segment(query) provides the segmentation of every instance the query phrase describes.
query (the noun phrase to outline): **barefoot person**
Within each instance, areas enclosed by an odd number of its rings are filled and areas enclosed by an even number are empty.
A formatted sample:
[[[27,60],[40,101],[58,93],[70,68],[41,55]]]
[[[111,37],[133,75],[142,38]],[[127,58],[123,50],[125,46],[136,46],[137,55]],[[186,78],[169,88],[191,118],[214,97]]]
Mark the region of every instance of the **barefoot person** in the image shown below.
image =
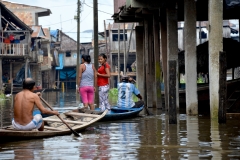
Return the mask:
[[[44,129],[44,123],[40,114],[36,114],[35,116],[31,115],[33,114],[34,105],[36,105],[41,112],[41,113],[46,114],[50,114],[59,115],[58,111],[52,111],[45,108],[44,107],[41,102],[39,97],[41,93],[33,93],[35,87],[35,83],[33,79],[31,78],[26,78],[23,82],[23,89],[21,92],[17,93],[14,99],[14,119],[12,120],[12,124],[15,129],[20,130],[27,130],[38,129],[39,131],[43,131]]]

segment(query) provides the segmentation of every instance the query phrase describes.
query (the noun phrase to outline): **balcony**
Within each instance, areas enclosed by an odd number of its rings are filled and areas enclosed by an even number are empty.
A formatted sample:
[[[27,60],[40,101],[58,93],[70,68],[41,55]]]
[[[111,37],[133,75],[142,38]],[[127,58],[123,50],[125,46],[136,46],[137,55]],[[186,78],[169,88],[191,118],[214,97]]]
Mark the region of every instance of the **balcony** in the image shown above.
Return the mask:
[[[4,43],[0,43],[1,46],[0,57],[22,57],[26,55],[27,55],[27,50],[28,46],[27,44],[13,43],[8,44]]]

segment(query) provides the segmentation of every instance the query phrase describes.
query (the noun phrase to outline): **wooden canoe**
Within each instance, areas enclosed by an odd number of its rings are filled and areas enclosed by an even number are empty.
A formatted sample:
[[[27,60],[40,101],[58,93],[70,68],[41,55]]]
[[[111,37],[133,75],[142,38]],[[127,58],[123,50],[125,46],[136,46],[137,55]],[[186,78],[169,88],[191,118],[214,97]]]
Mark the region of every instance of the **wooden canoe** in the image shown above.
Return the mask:
[[[115,106],[113,107],[112,107],[110,112],[105,115],[100,121],[106,121],[121,120],[137,117],[142,110],[143,110],[144,106],[142,106],[139,108],[120,108],[116,106]],[[99,108],[96,109],[99,110]]]
[[[58,117],[54,115],[55,116],[50,116],[42,119],[45,121],[44,131],[39,131],[35,130],[29,131],[24,131],[16,130],[11,126],[5,127],[0,129],[0,141],[4,141],[17,140],[27,139],[40,138],[56,136],[71,134],[72,133],[66,125],[62,123],[62,122]],[[97,111],[93,111],[87,110],[89,111],[82,111],[82,113],[70,111],[65,113],[61,113],[60,115],[73,130],[78,131],[84,130],[86,128],[92,124],[100,120],[107,114],[107,110],[103,112]]]

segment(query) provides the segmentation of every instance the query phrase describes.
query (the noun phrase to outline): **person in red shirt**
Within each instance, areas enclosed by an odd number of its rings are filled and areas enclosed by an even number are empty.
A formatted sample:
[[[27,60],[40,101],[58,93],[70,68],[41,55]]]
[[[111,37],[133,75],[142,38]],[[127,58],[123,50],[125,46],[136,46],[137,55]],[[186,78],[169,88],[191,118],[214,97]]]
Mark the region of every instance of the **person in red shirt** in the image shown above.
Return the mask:
[[[100,54],[98,58],[98,62],[102,65],[98,68],[97,79],[97,84],[99,88],[99,100],[100,106],[99,106],[102,111],[106,110],[106,109],[110,110],[111,108],[108,99],[108,92],[110,87],[109,86],[110,71],[110,67],[108,63],[106,62],[107,60],[107,56],[104,54]]]

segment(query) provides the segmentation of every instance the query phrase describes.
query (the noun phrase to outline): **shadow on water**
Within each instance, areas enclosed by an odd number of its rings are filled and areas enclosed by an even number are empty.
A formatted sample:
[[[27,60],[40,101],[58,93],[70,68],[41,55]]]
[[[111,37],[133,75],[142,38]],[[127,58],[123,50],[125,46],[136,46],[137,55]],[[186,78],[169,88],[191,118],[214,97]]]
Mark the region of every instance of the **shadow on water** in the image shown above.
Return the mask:
[[[103,122],[98,122],[87,128],[82,134],[84,138],[80,139],[76,139],[69,135],[49,138],[14,142],[6,142],[0,144],[0,159],[144,159],[231,159],[240,159],[240,135],[239,122],[236,120],[228,120],[226,124],[218,124],[217,121],[210,121],[209,115],[201,114],[197,116],[186,116],[183,109],[179,110],[177,124],[168,124],[168,117],[167,112],[155,109],[149,109],[155,116],[146,116],[142,115],[136,118],[119,121]],[[75,93],[69,91],[68,93],[54,92],[45,93],[44,98],[54,107],[61,110],[77,106],[76,101]],[[7,104],[1,105],[1,116],[5,116],[0,119],[3,126],[8,125],[11,118],[11,105]]]

